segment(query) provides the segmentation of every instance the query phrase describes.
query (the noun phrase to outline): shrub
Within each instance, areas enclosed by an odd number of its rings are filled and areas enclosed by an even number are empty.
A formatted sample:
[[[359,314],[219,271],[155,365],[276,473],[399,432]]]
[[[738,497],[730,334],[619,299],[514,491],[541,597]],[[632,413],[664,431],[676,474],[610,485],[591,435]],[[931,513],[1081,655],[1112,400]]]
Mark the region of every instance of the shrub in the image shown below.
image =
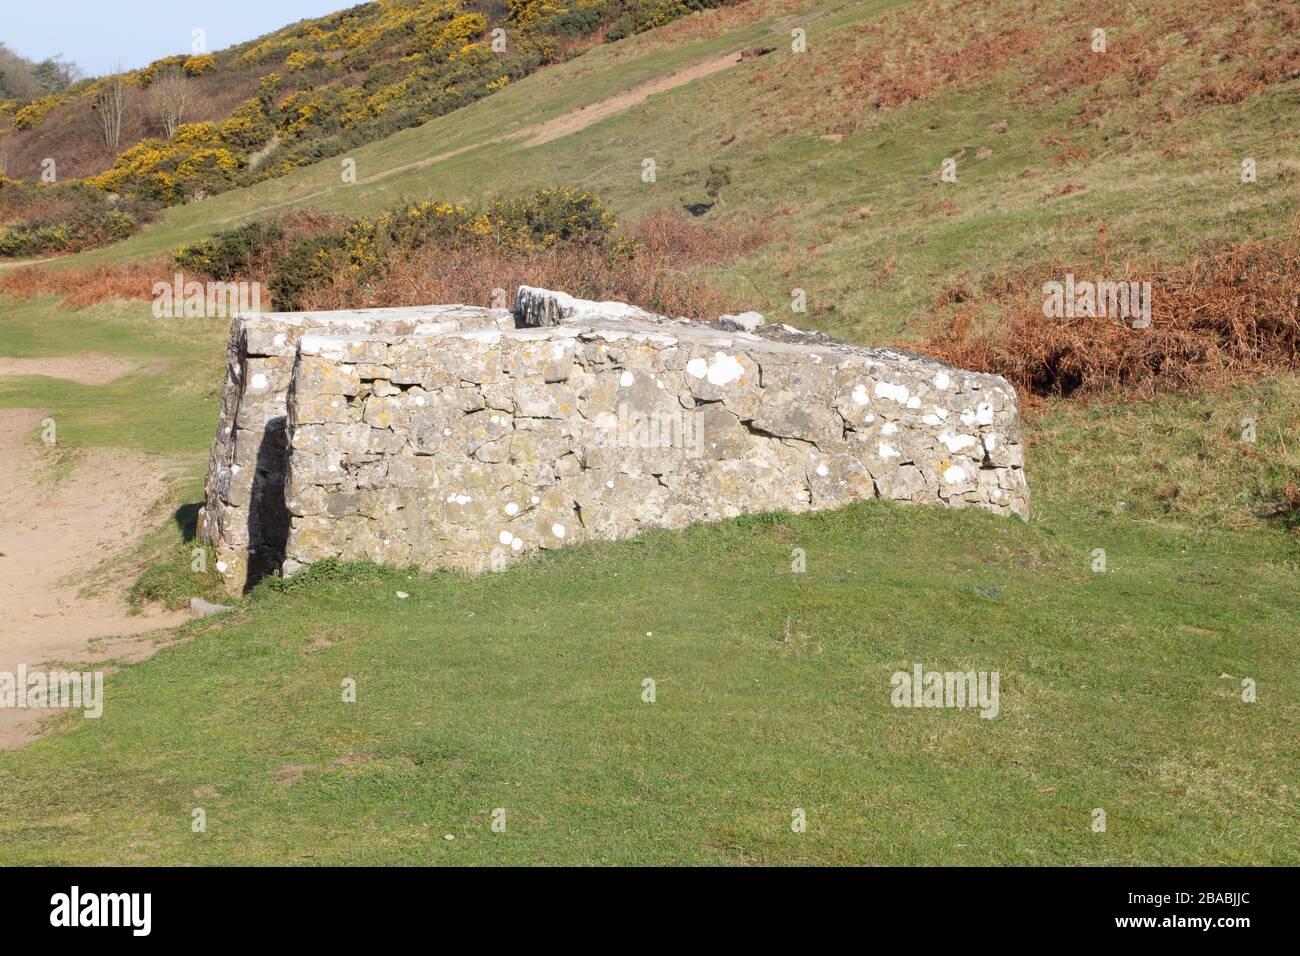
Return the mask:
[[[252,222],[178,248],[173,253],[173,262],[178,269],[205,275],[220,281],[232,281],[251,272],[254,264],[271,244],[283,240],[285,232],[278,222]]]
[[[598,197],[559,186],[517,199],[494,202],[479,210],[449,203],[419,202],[341,227],[337,221],[305,238],[301,229],[285,227],[283,246],[262,257],[266,271],[247,274],[266,278],[277,309],[362,307],[437,302],[490,303],[491,290],[525,283],[547,285],[588,297],[620,299],[671,314],[711,316],[753,304],[721,293],[710,285],[701,270],[726,266],[768,240],[767,229],[698,223],[679,211],[653,214],[623,231]]]
[[[216,65],[214,56],[207,54],[201,54],[187,58],[182,67],[185,74],[191,77],[200,77],[213,70]]]
[[[130,201],[110,203],[100,191],[79,183],[40,185],[22,183],[0,177],[0,222],[8,225],[0,231],[0,257],[21,257],[64,252],[73,252],[106,244],[129,236],[156,214],[157,204]]]
[[[175,268],[222,281],[234,281],[244,278],[267,281],[279,304],[296,302],[296,290],[319,278],[309,266],[306,247],[318,238],[329,239],[337,246],[351,221],[334,215],[304,210],[286,214],[270,219],[248,223],[180,247],[172,252],[172,262]]]
[[[128,237],[139,227],[141,220],[126,209],[109,207],[96,210],[82,210],[66,219],[37,218],[0,230],[0,257],[18,257],[39,255],[55,252],[74,252],[115,242]]]
[[[559,242],[546,248],[510,249],[457,236],[391,255],[378,275],[366,280],[344,270],[333,272],[300,299],[300,308],[320,309],[415,305],[446,301],[491,306],[494,288],[512,290],[522,283],[557,288],[585,298],[626,301],[663,314],[706,317],[752,308],[753,299],[723,292],[709,281],[709,269],[724,268],[765,242],[770,237],[765,226],[745,228],[729,224],[700,222],[675,209],[652,214],[628,227],[617,241],[594,246],[575,242]]]
[[[204,122],[179,126],[170,142],[147,138],[119,155],[113,167],[85,182],[103,190],[167,204],[181,201],[200,192],[208,193],[219,192],[236,184],[238,173],[247,166],[247,159],[229,150],[214,123]]]
[[[322,66],[326,61],[318,53],[295,50],[284,60],[284,68],[290,72],[295,72]]]
[[[311,238],[298,243],[286,254],[278,259],[268,284],[269,289],[277,308],[288,310],[301,309],[308,293],[326,283],[333,272],[333,263],[338,253],[344,249],[345,238],[337,235],[325,235]]]
[[[497,245],[512,251],[528,251],[551,247],[558,244],[602,245],[608,242],[618,223],[599,198],[585,191],[574,191],[566,186],[540,190],[531,197],[506,201],[495,201],[467,227],[476,235],[493,240]]]
[[[721,190],[731,183],[730,174],[730,166],[721,164],[710,164],[705,184],[705,191],[707,196],[714,201],[719,201]]]
[[[63,102],[64,97],[56,94],[35,100],[18,109],[14,115],[13,124],[14,128],[20,130],[32,129],[40,125],[48,114]]]
[[[260,148],[275,134],[275,127],[265,111],[265,105],[260,98],[254,97],[242,102],[220,126],[220,136],[223,141],[240,150],[247,152]]]

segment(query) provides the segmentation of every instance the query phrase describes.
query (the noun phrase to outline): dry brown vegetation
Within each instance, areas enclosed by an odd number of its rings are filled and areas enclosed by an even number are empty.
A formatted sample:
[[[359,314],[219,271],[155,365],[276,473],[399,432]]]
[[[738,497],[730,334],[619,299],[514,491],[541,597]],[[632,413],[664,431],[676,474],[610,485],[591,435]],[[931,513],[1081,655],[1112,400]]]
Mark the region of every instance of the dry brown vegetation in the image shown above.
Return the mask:
[[[1007,276],[989,284],[996,290],[960,306],[921,350],[961,367],[1003,375],[1025,395],[1093,396],[1116,392],[1146,399],[1160,392],[1194,392],[1245,377],[1300,368],[1300,231],[1299,227],[1283,240],[1242,242],[1209,249],[1180,265],[1107,262],[1103,241],[1097,260],[1090,264],[1053,263],[1050,267]],[[1061,318],[1044,316],[1044,282],[1061,281],[1068,272],[1080,278],[1151,283],[1151,325],[1136,329],[1125,319],[1088,316]],[[992,329],[976,331],[981,316],[997,315]]]
[[[703,272],[727,267],[769,240],[767,225],[743,227],[724,223],[701,223],[676,210],[661,210],[627,226],[626,234],[638,242],[638,251],[629,257],[607,257],[582,246],[564,246],[524,253],[434,243],[391,261],[378,280],[360,284],[347,275],[337,275],[329,286],[309,294],[305,304],[310,309],[326,309],[415,305],[441,301],[490,306],[495,288],[511,294],[520,283],[559,289],[583,298],[625,301],[662,314],[711,317],[747,306],[743,299],[720,291]]]
[[[103,265],[85,269],[68,269],[56,270],[34,265],[0,272],[0,291],[16,298],[26,299],[39,294],[50,294],[63,297],[66,306],[82,308],[111,299],[130,299],[151,300],[153,283],[160,281],[170,281],[171,270],[165,259],[154,262],[136,262],[119,265]]]
[[[491,306],[494,288],[512,292],[520,283],[562,289],[581,298],[622,300],[662,314],[711,317],[749,307],[748,300],[723,292],[707,280],[707,270],[726,268],[770,240],[770,227],[765,223],[747,226],[699,222],[676,209],[656,211],[626,227],[625,235],[638,241],[635,255],[610,259],[582,246],[562,246],[526,254],[434,243],[391,260],[376,281],[360,282],[346,274],[336,275],[327,287],[311,292],[303,306],[312,309],[365,308],[452,302]],[[163,260],[72,270],[29,266],[0,273],[0,292],[22,299],[38,294],[60,295],[75,309],[113,298],[150,300],[153,283],[170,280],[175,268]],[[338,217],[305,209],[276,218],[287,241],[262,247],[245,263],[238,277],[267,284],[275,258],[284,253],[288,238],[299,239],[341,228]]]

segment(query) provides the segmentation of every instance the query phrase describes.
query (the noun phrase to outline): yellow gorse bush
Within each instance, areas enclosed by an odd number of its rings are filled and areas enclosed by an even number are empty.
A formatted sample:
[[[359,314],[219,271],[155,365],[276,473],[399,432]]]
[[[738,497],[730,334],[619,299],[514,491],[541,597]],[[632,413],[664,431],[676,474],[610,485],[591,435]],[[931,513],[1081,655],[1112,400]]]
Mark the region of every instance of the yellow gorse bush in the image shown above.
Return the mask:
[[[274,128],[265,113],[262,101],[256,97],[242,102],[220,126],[220,136],[223,141],[247,149],[258,148],[274,135]]]
[[[183,70],[188,76],[195,77],[202,76],[215,68],[216,64],[215,58],[207,53],[188,57],[183,64]]]
[[[66,98],[60,94],[54,94],[30,102],[16,111],[13,121],[13,126],[20,130],[32,129],[41,124],[49,113],[64,102]]]
[[[140,85],[147,86],[172,69],[183,69],[185,64],[190,58],[182,54],[178,54],[159,59],[151,63],[147,66],[129,75],[131,79]]]
[[[153,139],[144,140],[120,154],[113,167],[103,173],[87,179],[87,183],[110,192],[135,194],[166,203],[174,202],[194,192],[227,182],[248,162],[224,145],[218,128],[211,121],[193,124],[181,124],[170,142]]]

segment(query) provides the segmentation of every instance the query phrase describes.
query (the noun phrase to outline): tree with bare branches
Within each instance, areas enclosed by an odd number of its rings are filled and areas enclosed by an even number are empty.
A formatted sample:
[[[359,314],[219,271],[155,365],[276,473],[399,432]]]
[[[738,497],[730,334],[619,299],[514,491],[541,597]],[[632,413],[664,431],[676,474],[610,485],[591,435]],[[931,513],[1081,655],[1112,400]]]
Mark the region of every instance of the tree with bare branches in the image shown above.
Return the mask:
[[[151,89],[151,103],[158,119],[162,125],[169,140],[173,138],[189,103],[190,91],[187,77],[179,67],[173,67],[152,82]]]
[[[125,96],[123,74],[119,71],[101,82],[96,99],[96,107],[99,113],[105,144],[110,156],[116,156],[120,147]]]

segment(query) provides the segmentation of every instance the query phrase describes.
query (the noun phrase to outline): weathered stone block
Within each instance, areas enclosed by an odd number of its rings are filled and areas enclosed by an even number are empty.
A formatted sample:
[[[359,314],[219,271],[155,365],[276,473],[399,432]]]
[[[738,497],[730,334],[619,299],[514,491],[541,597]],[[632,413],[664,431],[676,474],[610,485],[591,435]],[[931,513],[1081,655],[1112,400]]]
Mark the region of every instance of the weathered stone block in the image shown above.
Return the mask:
[[[863,349],[787,326],[735,321],[728,330],[694,320],[662,318],[621,303],[596,303],[522,286],[514,313],[461,307],[248,317],[232,328],[226,385],[201,526],[235,588],[257,573],[291,573],[328,556],[479,571],[498,567],[536,550],[763,511],[831,508],[871,497],[1028,516],[1016,394],[1005,380],[889,349]]]

